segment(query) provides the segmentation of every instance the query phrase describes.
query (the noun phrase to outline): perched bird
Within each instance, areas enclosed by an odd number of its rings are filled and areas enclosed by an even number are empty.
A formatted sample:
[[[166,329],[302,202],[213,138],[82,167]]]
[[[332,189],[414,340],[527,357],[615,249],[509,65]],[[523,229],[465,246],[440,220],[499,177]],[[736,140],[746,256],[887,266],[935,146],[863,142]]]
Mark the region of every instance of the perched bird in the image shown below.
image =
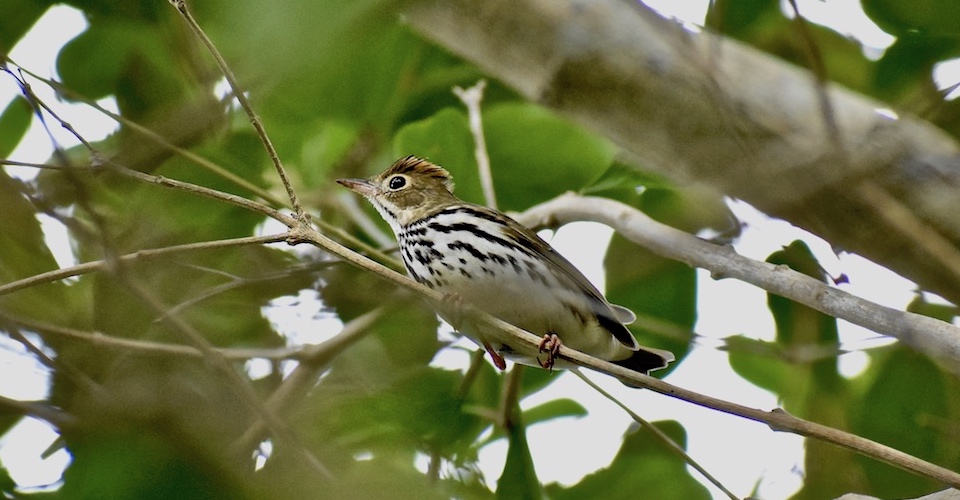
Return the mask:
[[[675,359],[671,352],[640,346],[625,325],[634,321],[635,315],[628,309],[608,303],[602,295],[575,267],[535,233],[501,212],[463,201],[454,196],[452,177],[442,168],[412,155],[397,161],[386,171],[370,179],[341,179],[337,182],[365,197],[389,224],[397,238],[403,261],[411,277],[423,284],[543,338],[533,357],[516,348],[488,341],[481,331],[461,332],[484,347],[500,370],[505,367],[503,356],[521,363],[552,369],[561,343],[569,347],[642,373],[662,368]],[[440,308],[440,316],[450,317],[449,308]]]

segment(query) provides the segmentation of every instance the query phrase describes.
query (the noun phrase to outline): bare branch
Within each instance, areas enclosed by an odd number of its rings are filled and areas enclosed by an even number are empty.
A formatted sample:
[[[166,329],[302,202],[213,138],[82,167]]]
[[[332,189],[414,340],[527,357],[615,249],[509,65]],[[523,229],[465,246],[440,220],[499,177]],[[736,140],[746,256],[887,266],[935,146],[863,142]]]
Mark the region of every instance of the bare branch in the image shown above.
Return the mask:
[[[960,328],[939,320],[882,306],[856,296],[786,267],[755,261],[737,254],[731,247],[721,247],[655,221],[641,212],[627,205],[608,199],[567,194],[532,208],[523,214],[520,221],[532,226],[549,225],[577,220],[590,220],[608,225],[630,240],[662,256],[709,270],[715,278],[735,278],[755,285],[771,293],[785,297],[829,315],[895,338],[935,359],[943,360],[954,373],[960,374]]]
[[[75,418],[71,415],[55,407],[44,401],[22,401],[0,396],[0,414],[18,414],[32,417],[46,421],[58,429],[63,429],[72,426],[75,422]]]
[[[320,344],[305,347],[301,358],[301,362],[270,396],[265,403],[266,408],[274,414],[282,414],[287,411],[295,400],[301,399],[316,382],[318,375],[323,372],[329,362],[345,349],[360,339],[369,332],[370,328],[385,312],[385,308],[381,307],[364,314],[348,322],[334,338]],[[260,419],[230,446],[235,456],[244,456],[260,442],[267,427],[265,421]]]
[[[636,234],[636,228],[621,223],[632,218],[648,219],[644,214],[613,200],[566,195],[527,213],[523,220],[558,219],[552,215],[571,199],[582,202],[564,215],[578,214],[581,220],[596,220],[618,228],[623,226],[625,236],[635,241],[647,241],[654,252],[665,252],[672,247],[680,248],[682,253],[670,257],[687,263],[704,258],[714,262],[721,272],[742,274],[744,278],[758,276],[759,285],[775,293],[788,296],[792,288],[812,288],[818,291],[803,293],[804,298],[816,296],[833,309],[849,313],[853,307],[844,307],[844,302],[866,308],[855,315],[862,319],[871,312],[883,314],[887,321],[879,320],[880,326],[891,326],[905,319],[905,313],[881,307],[838,290],[825,287],[822,283],[787,268],[755,263],[730,251],[718,252],[719,247],[663,225],[644,225],[644,230],[653,230],[661,233],[648,239]],[[560,352],[560,358],[629,382],[633,386],[646,388],[671,397],[766,424],[773,430],[790,432],[824,441],[845,448],[905,470],[960,488],[960,474],[867,439],[792,416],[779,409],[764,411],[696,393],[562,346]],[[377,274],[391,283],[412,291],[436,303],[442,303],[444,298],[441,293],[355,253],[311,229],[298,228],[300,240],[319,246],[355,266]],[[493,341],[499,341],[514,348],[518,355],[536,357],[540,342],[539,337],[464,304],[463,316],[468,317]],[[954,327],[930,318],[912,315],[923,327],[936,326],[948,331]],[[753,273],[741,270],[739,266],[762,271]],[[789,280],[777,276],[790,276]],[[864,323],[874,324],[873,319]]]
[[[290,427],[273,412],[264,405],[248,380],[242,377],[199,331],[175,314],[165,314],[168,309],[153,293],[138,283],[132,281],[121,269],[114,274],[123,281],[129,290],[158,314],[163,315],[164,320],[173,326],[186,340],[203,353],[204,359],[229,380],[231,387],[243,401],[265,424],[271,433],[303,457],[305,461],[319,475],[328,479],[334,479],[333,475],[327,467],[321,463],[313,453],[302,444]]]
[[[14,65],[33,78],[49,86],[59,94],[73,100],[80,101],[152,141],[156,144],[168,150],[233,183],[239,187],[247,190],[276,206],[280,206],[284,203],[261,187],[237,175],[223,167],[189,150],[183,148],[171,142],[164,136],[144,126],[121,115],[114,113],[92,100],[54,80],[46,78],[23,67],[11,60],[7,59],[9,63]]]
[[[115,337],[96,331],[85,331],[34,320],[13,317],[0,314],[0,318],[42,335],[54,335],[67,337],[89,343],[97,347],[120,350],[135,351],[148,354],[182,356],[196,358],[203,358],[205,352],[194,346],[131,339]],[[251,359],[266,359],[270,360],[301,359],[307,356],[308,347],[285,347],[272,349],[256,348],[214,348],[218,355],[229,361],[245,361]]]
[[[162,248],[142,250],[117,257],[123,262],[131,262],[149,259],[176,253],[207,249],[214,249],[237,246],[271,243],[283,241],[288,237],[288,233],[256,237],[248,237],[171,246]],[[97,260],[66,268],[54,270],[5,284],[0,285],[0,296],[41,284],[52,282],[101,270],[106,266],[106,260]]]
[[[960,274],[913,235],[890,224],[856,188],[864,181],[873,182],[892,196],[921,223],[956,248],[960,246],[960,144],[925,120],[888,111],[889,106],[830,84],[821,93],[808,72],[738,43],[705,31],[694,32],[661,17],[636,2],[598,0],[585,3],[572,0],[494,0],[479,2],[464,0],[429,0],[407,4],[403,15],[423,35],[475,64],[524,96],[602,134],[621,146],[634,162],[678,182],[704,184],[808,230],[841,247],[871,259],[955,302],[960,304]],[[824,123],[824,102],[840,133],[833,134]],[[838,161],[836,138],[847,157]]]
[[[481,104],[486,84],[486,80],[480,80],[472,87],[465,90],[458,86],[453,89],[454,94],[463,102],[467,109],[470,129],[475,143],[475,156],[478,166],[480,180],[485,199],[486,206],[497,209],[497,201],[494,188],[489,157],[487,151],[482,122]]]

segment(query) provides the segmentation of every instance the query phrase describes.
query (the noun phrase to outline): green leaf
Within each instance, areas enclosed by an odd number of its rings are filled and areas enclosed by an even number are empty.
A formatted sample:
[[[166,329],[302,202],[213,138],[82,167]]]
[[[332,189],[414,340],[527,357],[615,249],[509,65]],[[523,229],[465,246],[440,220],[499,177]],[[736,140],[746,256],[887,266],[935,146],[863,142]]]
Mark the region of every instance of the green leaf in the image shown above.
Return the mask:
[[[640,206],[640,187],[665,183],[663,179],[649,175],[638,169],[615,160],[611,166],[590,186],[582,190],[582,194],[590,196],[600,196],[616,200],[632,206]]]
[[[396,2],[380,0],[322,0],[307,2],[291,2],[280,8],[263,2],[243,1],[227,9],[217,3],[197,4],[197,18],[210,20],[204,26],[229,61],[240,61],[233,68],[245,87],[264,88],[258,94],[267,123],[314,121],[319,116],[365,123],[393,117],[395,100],[409,90],[408,86],[416,80],[415,68],[423,54],[425,42],[397,21]]]
[[[50,2],[43,0],[0,0],[0,12],[4,13],[0,18],[0,53],[9,54],[18,41],[23,37],[50,6]]]
[[[875,351],[879,358],[870,370],[873,380],[862,399],[850,408],[858,417],[853,421],[852,432],[956,471],[960,465],[954,440],[943,438],[959,416],[949,408],[956,401],[957,385],[955,381],[948,382],[943,373],[927,358],[902,345],[896,345],[882,351]],[[867,458],[859,457],[873,491],[895,498],[913,498],[942,487],[936,482]]]
[[[275,498],[300,498],[319,497],[335,499],[360,500],[434,499],[439,500],[451,498],[440,490],[439,485],[413,467],[413,461],[406,457],[381,456],[377,455],[368,460],[352,461],[346,474],[337,478],[332,488],[322,492],[303,490],[294,495],[286,494],[276,496]]]
[[[525,423],[528,427],[536,424],[559,418],[570,417],[581,417],[587,415],[587,410],[579,403],[571,399],[564,398],[549,401],[534,407],[528,409],[523,412],[523,418]]]
[[[523,367],[524,372],[521,381],[521,399],[531,395],[541,390],[557,380],[562,375],[562,371],[552,371],[539,369],[532,367]],[[521,367],[518,364],[514,369]]]
[[[473,143],[466,115],[461,111],[454,108],[446,108],[428,118],[405,125],[396,133],[393,143],[393,149],[396,157],[414,155],[428,160],[448,170],[455,181],[455,193],[463,200],[483,204],[483,194],[479,183]]]
[[[542,489],[537,477],[526,436],[526,427],[519,416],[516,416],[508,430],[508,451],[503,471],[498,481],[496,495],[497,499],[539,499],[543,497]],[[515,415],[519,414],[520,409],[516,408]]]
[[[3,465],[0,461],[0,491],[6,498],[15,498],[16,482],[11,478],[7,469]]]
[[[896,0],[860,0],[863,8],[868,17],[882,29],[887,32],[898,36],[912,31],[952,35],[960,33],[960,4],[952,0],[917,0],[909,2],[904,2]]]
[[[91,18],[89,28],[63,47],[57,57],[57,70],[65,86],[92,100],[114,94],[122,115],[169,135],[175,135],[176,128],[188,128],[192,124],[182,117],[180,123],[168,124],[163,121],[176,120],[183,114],[182,103],[190,101],[192,97],[205,102],[213,100],[202,92],[192,93],[198,90],[203,80],[184,68],[196,63],[189,60],[192,52],[183,50],[178,37],[169,36],[165,31],[169,24],[182,22],[174,16],[164,16],[157,19],[144,19],[141,12],[121,11]]]
[[[706,18],[706,26],[720,32],[737,38],[741,38],[748,34],[760,31],[768,25],[762,24],[763,20],[782,16],[778,0],[718,0],[711,5],[709,13]]]
[[[90,25],[86,30],[66,44],[60,51],[57,60],[57,71],[65,86],[91,99],[98,99],[112,94],[127,62],[128,55],[132,49],[131,45],[144,30],[123,22],[99,22]]]
[[[787,388],[796,378],[792,376],[793,369],[782,359],[780,345],[750,338],[742,335],[727,337],[725,348],[728,352],[729,362],[734,371],[739,375],[753,384],[781,395],[790,392]]]
[[[611,302],[628,308],[637,314],[638,320],[628,327],[636,334],[639,344],[670,350],[679,361],[690,348],[689,343],[696,318],[696,302],[697,286],[695,270],[685,264],[655,255],[620,236],[615,233],[603,261],[606,279],[606,297]],[[656,373],[660,376],[678,363],[674,363],[669,367]]]
[[[0,158],[8,158],[26,133],[32,120],[33,115],[33,111],[28,101],[22,96],[17,96],[0,114]]]
[[[685,461],[666,448],[664,444],[650,432],[642,428],[625,436],[623,444],[610,466],[588,475],[577,484],[567,487],[554,483],[547,485],[546,490],[549,497],[556,500],[598,498],[615,500],[640,498],[663,499],[709,499],[711,494],[687,470]],[[685,446],[686,438],[683,427],[675,421],[664,421],[653,424],[681,446]]]
[[[0,170],[0,211],[3,215],[0,219],[0,283],[9,283],[58,268],[57,264],[47,245],[33,206],[23,193],[30,191],[20,180],[9,177],[4,170]],[[37,285],[0,297],[0,309],[10,314],[27,318],[44,318],[52,311],[57,311],[63,320],[71,317],[71,310],[64,294],[66,287],[60,282]]]
[[[714,5],[707,17],[707,26],[750,45],[801,67],[811,68],[811,56],[807,41],[818,47],[817,59],[823,64],[826,75],[832,80],[852,88],[863,91],[869,88],[874,65],[873,61],[866,58],[861,44],[858,40],[808,19],[804,30],[798,30],[793,16],[788,17],[777,0],[718,0]]]
[[[837,382],[839,377],[836,366],[836,356],[823,356],[810,359],[803,357],[803,350],[820,347],[826,351],[835,350],[839,342],[836,319],[815,310],[779,296],[768,294],[768,303],[777,327],[777,342],[789,358],[793,352],[799,352],[800,357],[792,360],[796,364],[809,366],[815,376],[825,383]],[[826,281],[826,274],[805,243],[798,240],[769,256],[767,262],[776,265],[784,265],[821,281]]]
[[[522,412],[523,421],[528,428],[533,425],[555,419],[567,417],[581,417],[587,415],[587,410],[580,404],[572,399],[562,398],[549,401],[526,410]],[[505,436],[505,432],[502,428],[495,426],[492,433],[484,440],[484,444],[492,442]],[[528,370],[524,372],[524,377],[536,372],[546,372],[546,370]]]
[[[682,188],[671,186],[648,186],[641,195],[640,209],[656,220],[687,232],[695,233],[702,229],[709,228],[732,235],[739,230],[734,217],[720,195],[716,192],[707,188],[690,186]]]
[[[521,210],[567,191],[585,189],[608,168],[616,150],[610,143],[593,135],[539,107],[528,104],[502,104],[491,107],[484,115],[484,125],[498,205],[501,210]],[[457,109],[447,108],[426,119],[406,125],[396,134],[393,148],[396,156],[417,155],[442,166],[450,172],[456,184],[456,195],[462,199],[479,204],[485,204],[474,154],[474,144],[465,113]]]
[[[176,440],[165,439],[159,435],[140,432],[125,432],[90,436],[82,441],[74,440],[71,446],[72,464],[65,470],[63,487],[58,491],[62,498],[136,498],[146,500],[176,498],[206,499],[244,497],[243,493],[231,487],[229,479],[221,474],[213,465],[197,454],[178,449]]]
[[[522,210],[568,191],[578,191],[588,186],[610,166],[617,150],[609,141],[582,128],[541,107],[527,103],[507,103],[488,107],[483,115],[485,136],[500,210]]]
[[[768,303],[777,328],[776,341],[772,344],[740,337],[728,338],[729,358],[731,365],[737,373],[757,385],[777,393],[789,411],[805,415],[806,404],[816,404],[811,398],[813,394],[838,390],[843,383],[837,371],[838,334],[835,318],[771,293],[768,297]],[[795,241],[788,246],[772,254],[766,261],[776,265],[783,265],[823,281],[826,275],[804,242]]]
[[[358,450],[368,449],[377,453],[389,450],[396,452],[411,447],[425,452],[432,451],[448,456],[464,451],[488,424],[478,416],[462,410],[465,403],[470,403],[457,395],[461,373],[425,367],[395,372],[393,381],[371,392],[369,387],[361,389],[366,381],[356,380],[353,385],[358,389],[355,394],[343,394],[338,397],[337,410],[327,431],[333,432],[342,443]],[[343,369],[339,359],[335,370]],[[350,383],[348,378],[340,380]]]
[[[928,302],[921,292],[908,304],[906,311],[923,315],[938,319],[947,323],[952,323],[953,319],[960,315],[960,308],[952,304],[940,304]]]
[[[287,162],[288,169],[292,165],[296,167],[296,171],[300,174],[305,189],[316,189],[324,186],[330,180],[328,175],[332,166],[337,164],[350,150],[357,141],[361,139],[362,130],[353,122],[332,120],[317,125],[315,131],[305,133],[300,146],[300,161],[296,163]]]

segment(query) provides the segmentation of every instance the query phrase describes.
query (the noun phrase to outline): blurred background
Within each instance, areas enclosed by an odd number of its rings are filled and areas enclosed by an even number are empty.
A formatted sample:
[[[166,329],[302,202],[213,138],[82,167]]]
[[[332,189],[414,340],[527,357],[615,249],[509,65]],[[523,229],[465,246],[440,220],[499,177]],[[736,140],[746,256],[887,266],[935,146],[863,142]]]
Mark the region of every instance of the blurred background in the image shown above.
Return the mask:
[[[622,411],[570,373],[524,370],[515,401],[503,399],[508,375],[497,370],[417,300],[313,247],[240,243],[134,259],[88,274],[1,288],[47,271],[151,249],[280,233],[283,225],[236,206],[115,174],[104,163],[205,186],[285,209],[289,203],[264,149],[209,54],[167,2],[19,2],[0,7],[0,49],[8,56],[0,87],[0,331],[0,489],[6,497],[117,498],[725,498],[724,494]],[[428,2],[322,0],[317,2],[191,2],[196,19],[236,73],[308,210],[330,236],[353,248],[392,248],[392,237],[375,212],[332,180],[376,174],[398,157],[415,153],[451,170],[461,199],[483,203],[466,110],[450,89],[486,79],[483,120],[499,208],[519,212],[569,191],[618,199],[665,223],[734,248],[745,256],[788,266],[881,305],[955,321],[957,296],[956,160],[948,154],[959,129],[953,90],[960,80],[960,9],[949,0],[924,0],[907,6],[885,0],[665,2],[572,4],[490,2],[475,18]],[[615,302],[638,312],[632,329],[643,344],[674,351],[678,361],[655,375],[682,387],[757,408],[775,408],[878,441],[951,469],[960,469],[957,366],[751,286],[653,255],[597,224],[578,222],[540,232]],[[889,498],[916,497],[945,486],[834,447],[647,391],[630,390],[611,378],[590,372],[589,377],[686,448],[691,456],[738,497],[823,499],[854,491]],[[815,102],[819,83],[842,84],[891,122],[919,122],[923,162],[905,145],[891,168],[856,169],[862,147],[842,161],[828,155],[782,104],[785,124],[649,100],[660,87],[681,91],[685,81],[717,109],[739,109],[736,91],[785,95],[798,86],[811,95],[785,102],[808,108],[818,133],[827,130]],[[597,28],[594,13],[620,10],[628,33],[651,25],[652,47],[660,43],[690,58],[626,67],[654,83],[608,79],[608,58],[628,36]],[[702,47],[728,55],[753,48],[799,70],[789,82],[706,62]],[[737,149],[771,136],[816,158],[786,168],[767,147]],[[643,133],[607,125],[602,118],[648,106]],[[484,55],[445,41],[449,30],[468,40],[502,40],[501,52]],[[547,31],[562,41],[533,63],[524,58]],[[603,94],[633,96],[611,109],[575,104]],[[864,179],[887,195],[879,205],[862,201]],[[185,330],[195,331],[219,351],[218,355],[200,352]],[[532,91],[525,78],[543,73],[561,76]],[[646,155],[629,140],[636,135],[654,145]],[[840,127],[847,126],[844,104],[837,104]],[[887,226],[894,211],[908,222]],[[671,82],[679,65],[691,75]]]

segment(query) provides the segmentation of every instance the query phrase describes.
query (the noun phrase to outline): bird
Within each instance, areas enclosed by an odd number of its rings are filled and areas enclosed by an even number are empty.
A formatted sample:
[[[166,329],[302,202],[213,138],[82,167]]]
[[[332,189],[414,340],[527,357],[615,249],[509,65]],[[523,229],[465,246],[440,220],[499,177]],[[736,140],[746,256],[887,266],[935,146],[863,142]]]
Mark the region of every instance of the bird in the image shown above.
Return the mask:
[[[573,367],[557,363],[560,345],[566,346],[644,374],[665,367],[676,358],[670,351],[641,346],[627,326],[637,318],[629,309],[609,303],[581,272],[534,232],[500,211],[464,201],[454,196],[454,180],[444,168],[415,156],[407,156],[398,160],[380,174],[368,179],[340,179],[335,181],[367,199],[395,233],[406,270],[414,280],[442,293],[454,303],[465,303],[543,338],[534,353],[526,346],[513,346],[491,341],[481,330],[463,328],[462,333],[486,350],[495,366],[502,370],[506,367],[504,357],[518,363],[549,369]],[[456,307],[435,307],[441,316],[456,328],[460,318],[454,319]]]

